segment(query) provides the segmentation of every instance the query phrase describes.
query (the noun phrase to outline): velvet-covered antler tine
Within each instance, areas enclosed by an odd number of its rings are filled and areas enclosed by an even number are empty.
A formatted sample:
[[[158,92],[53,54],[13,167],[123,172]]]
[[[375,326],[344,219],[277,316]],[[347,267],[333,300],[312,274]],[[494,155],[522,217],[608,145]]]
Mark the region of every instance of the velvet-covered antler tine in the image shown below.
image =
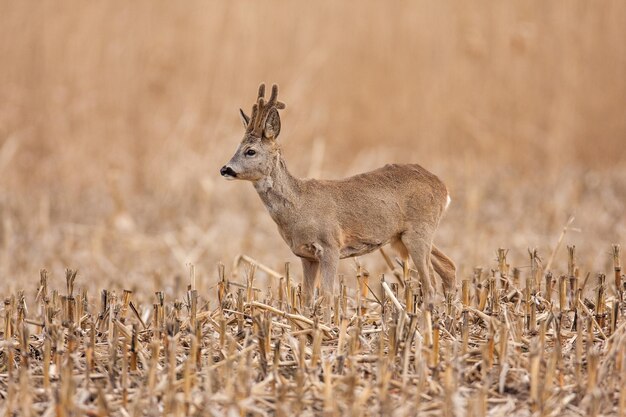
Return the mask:
[[[274,105],[275,105],[277,101],[278,91],[278,86],[275,84],[273,84],[272,87],[270,98],[268,102],[269,104]]]
[[[258,115],[254,120],[254,131],[258,133],[262,132],[262,129],[263,125],[267,112],[268,107],[265,102],[264,98],[260,97],[257,102],[258,110]]]
[[[259,109],[257,104],[255,103],[252,108],[251,119],[257,118],[256,117],[258,113],[258,109]]]
[[[263,98],[264,98],[265,94],[265,84],[263,83],[262,82],[259,86],[258,92],[258,96],[257,100]]]
[[[249,122],[246,130],[249,132],[253,130],[254,128],[255,120],[257,119],[258,111],[258,105],[255,103],[252,108],[251,116],[250,118],[250,122]]]
[[[285,104],[277,100],[278,94],[278,85],[273,84],[269,100],[266,101],[265,96],[265,84],[263,83],[259,85],[257,101],[253,107],[251,116],[248,124],[247,131],[259,136],[264,134],[263,133],[264,128],[270,114],[274,111],[285,108]]]

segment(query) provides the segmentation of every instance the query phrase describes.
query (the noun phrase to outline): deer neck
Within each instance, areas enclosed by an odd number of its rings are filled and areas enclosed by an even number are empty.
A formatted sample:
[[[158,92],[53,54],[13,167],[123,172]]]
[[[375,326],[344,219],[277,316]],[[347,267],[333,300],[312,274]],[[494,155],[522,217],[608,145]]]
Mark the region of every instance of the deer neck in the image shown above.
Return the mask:
[[[299,200],[300,192],[300,180],[291,175],[288,170],[284,161],[278,152],[271,172],[263,178],[253,183],[256,190],[272,217],[277,223],[281,223],[281,219],[293,212],[296,207]]]

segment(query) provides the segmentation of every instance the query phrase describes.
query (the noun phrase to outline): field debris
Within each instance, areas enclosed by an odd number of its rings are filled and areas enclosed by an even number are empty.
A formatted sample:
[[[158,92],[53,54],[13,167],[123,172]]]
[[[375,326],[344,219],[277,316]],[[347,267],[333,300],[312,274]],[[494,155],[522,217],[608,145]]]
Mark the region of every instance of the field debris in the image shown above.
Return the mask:
[[[626,303],[619,245],[612,245],[613,280],[602,274],[582,276],[576,262],[576,248],[568,246],[566,274],[556,275],[544,268],[537,250],[529,250],[530,267],[523,273],[507,264],[507,249],[498,249],[493,270],[475,269],[471,278],[462,279],[457,295],[449,295],[436,305],[424,305],[415,279],[402,287],[382,277],[375,281],[358,264],[355,289],[349,288],[342,279],[335,299],[317,303],[313,312],[302,307],[300,285],[290,276],[288,263],[280,273],[243,254],[237,257],[230,279],[222,264],[218,269],[219,284],[203,295],[195,287],[195,270],[191,267],[187,292],[169,300],[161,290],[150,296],[105,288],[97,297],[80,289],[81,274],[68,269],[63,290],[51,288],[47,271],[41,270],[38,290],[29,306],[24,291],[5,296],[0,316],[0,411],[2,415],[45,416],[260,415],[320,415],[329,416],[404,415],[461,416],[509,415],[623,415],[626,408]],[[255,285],[255,274],[267,274],[274,286]],[[406,277],[412,273],[407,266],[401,266]],[[367,288],[380,287],[374,297]]]

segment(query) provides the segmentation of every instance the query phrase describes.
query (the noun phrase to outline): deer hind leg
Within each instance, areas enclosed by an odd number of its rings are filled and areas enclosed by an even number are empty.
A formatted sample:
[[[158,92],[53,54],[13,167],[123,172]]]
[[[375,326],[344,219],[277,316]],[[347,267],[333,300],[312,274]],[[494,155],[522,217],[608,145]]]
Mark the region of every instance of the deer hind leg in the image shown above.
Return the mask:
[[[433,301],[434,281],[434,270],[431,261],[432,234],[425,231],[406,231],[401,238],[402,242],[408,251],[418,272],[425,301],[429,302]]]
[[[313,307],[314,301],[314,291],[316,286],[318,286],[320,265],[319,261],[301,258],[303,269],[303,292],[304,302],[305,306],[309,307]]]
[[[432,265],[435,271],[442,279],[443,287],[445,293],[454,293],[456,286],[456,267],[453,261],[442,252],[433,244],[431,252],[431,259]]]
[[[402,241],[400,237],[396,238],[390,242],[391,247],[396,251],[402,260],[405,264],[408,263],[409,257],[409,252],[407,248]]]

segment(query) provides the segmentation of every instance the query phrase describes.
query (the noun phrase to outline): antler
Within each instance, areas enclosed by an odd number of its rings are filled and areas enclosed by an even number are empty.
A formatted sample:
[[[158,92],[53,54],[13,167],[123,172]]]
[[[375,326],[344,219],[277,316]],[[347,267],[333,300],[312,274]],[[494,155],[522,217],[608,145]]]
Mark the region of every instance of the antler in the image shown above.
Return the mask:
[[[257,101],[253,106],[250,121],[247,128],[247,132],[250,133],[261,136],[265,127],[266,122],[272,113],[285,108],[285,104],[277,100],[278,94],[278,86],[275,84],[273,85],[269,101],[265,102],[265,84],[259,85]]]

